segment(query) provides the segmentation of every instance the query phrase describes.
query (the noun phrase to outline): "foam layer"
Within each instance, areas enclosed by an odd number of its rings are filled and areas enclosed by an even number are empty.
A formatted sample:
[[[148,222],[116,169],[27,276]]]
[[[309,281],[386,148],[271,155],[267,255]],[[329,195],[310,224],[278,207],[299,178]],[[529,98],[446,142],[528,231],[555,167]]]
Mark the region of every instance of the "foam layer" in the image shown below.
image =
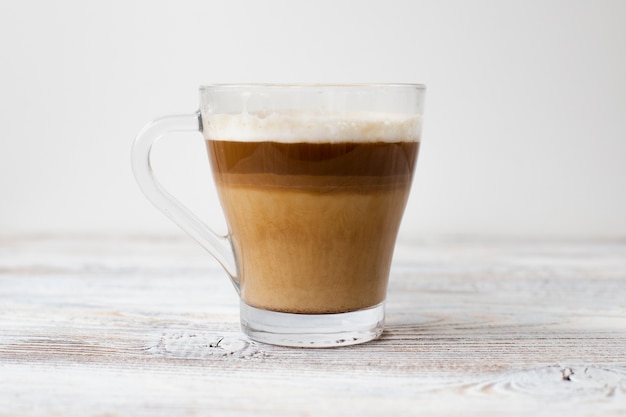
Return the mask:
[[[250,142],[258,142],[269,141],[287,143],[311,142],[316,143],[361,142],[419,142],[421,133],[421,117],[417,115],[406,115],[374,113],[324,114],[312,113],[227,114],[203,115],[203,130],[206,139],[211,140]]]

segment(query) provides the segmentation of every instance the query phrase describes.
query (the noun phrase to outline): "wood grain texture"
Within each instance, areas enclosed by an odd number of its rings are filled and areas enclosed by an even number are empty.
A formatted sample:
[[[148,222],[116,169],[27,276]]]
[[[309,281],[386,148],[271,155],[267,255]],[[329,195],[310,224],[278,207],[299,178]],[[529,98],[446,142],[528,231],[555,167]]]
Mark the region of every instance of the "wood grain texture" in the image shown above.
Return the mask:
[[[308,350],[269,346],[249,341],[238,330],[238,298],[217,263],[187,239],[101,236],[19,236],[0,238],[0,416],[195,416],[442,415],[568,415],[573,416],[626,415],[626,241],[499,241],[480,239],[423,241],[398,245],[388,294],[386,331],[378,341],[352,347]]]

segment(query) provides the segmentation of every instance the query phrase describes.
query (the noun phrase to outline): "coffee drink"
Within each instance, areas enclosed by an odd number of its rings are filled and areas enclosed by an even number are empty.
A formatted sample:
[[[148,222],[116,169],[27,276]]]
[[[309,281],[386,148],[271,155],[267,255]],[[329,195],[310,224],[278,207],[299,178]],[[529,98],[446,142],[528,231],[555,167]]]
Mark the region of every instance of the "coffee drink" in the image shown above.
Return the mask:
[[[410,189],[419,147],[419,121],[417,117],[374,114],[325,115],[324,114],[217,115],[203,120],[205,138],[214,178],[225,214],[239,270],[238,275],[242,300],[249,305],[261,309],[281,312],[315,314],[349,312],[376,306],[384,301],[394,245]]]
[[[140,187],[151,202],[207,250],[225,270],[240,295],[240,322],[243,333],[255,341],[285,346],[306,347],[335,347],[362,343],[380,337],[384,327],[386,290],[396,238],[408,197],[421,140],[421,125],[426,87],[420,84],[218,84],[200,86],[200,109],[192,114],[162,117],[145,126],[134,141],[132,155],[133,171]],[[155,178],[150,157],[153,146],[161,136],[180,131],[200,131],[204,136],[215,182],[228,227],[227,236],[218,235],[173,197]]]

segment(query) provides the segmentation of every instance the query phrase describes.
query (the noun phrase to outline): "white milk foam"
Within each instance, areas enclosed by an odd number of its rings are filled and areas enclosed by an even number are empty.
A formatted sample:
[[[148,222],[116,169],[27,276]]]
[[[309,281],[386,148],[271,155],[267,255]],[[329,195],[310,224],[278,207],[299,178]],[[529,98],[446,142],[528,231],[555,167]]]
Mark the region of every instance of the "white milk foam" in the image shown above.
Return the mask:
[[[416,115],[405,115],[378,113],[347,113],[337,114],[302,112],[303,113],[237,114],[229,114],[203,115],[203,130],[206,139],[211,140],[251,142],[269,141],[287,143],[297,143],[310,142],[315,143],[362,142],[419,142],[421,133],[421,117]]]

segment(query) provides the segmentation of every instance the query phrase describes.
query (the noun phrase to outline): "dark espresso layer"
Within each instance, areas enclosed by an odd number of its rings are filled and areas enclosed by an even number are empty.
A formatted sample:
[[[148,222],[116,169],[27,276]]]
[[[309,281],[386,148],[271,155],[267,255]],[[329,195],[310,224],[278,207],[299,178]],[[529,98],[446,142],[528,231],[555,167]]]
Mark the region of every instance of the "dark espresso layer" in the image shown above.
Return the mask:
[[[242,299],[249,305],[267,310],[311,314],[347,312],[374,306],[384,301],[389,271],[396,237],[408,196],[419,143],[316,143],[287,144],[270,142],[253,143],[206,141],[213,171],[237,260]]]
[[[382,143],[295,143],[207,141],[207,146],[216,178],[220,179],[224,174],[272,174],[280,176],[301,176],[301,186],[306,185],[306,177],[371,177],[373,182],[388,182],[391,177],[410,181],[415,165],[420,142]],[[238,176],[240,180],[249,180],[257,183],[262,177],[251,176],[243,178]],[[357,180],[358,184],[363,180]]]

